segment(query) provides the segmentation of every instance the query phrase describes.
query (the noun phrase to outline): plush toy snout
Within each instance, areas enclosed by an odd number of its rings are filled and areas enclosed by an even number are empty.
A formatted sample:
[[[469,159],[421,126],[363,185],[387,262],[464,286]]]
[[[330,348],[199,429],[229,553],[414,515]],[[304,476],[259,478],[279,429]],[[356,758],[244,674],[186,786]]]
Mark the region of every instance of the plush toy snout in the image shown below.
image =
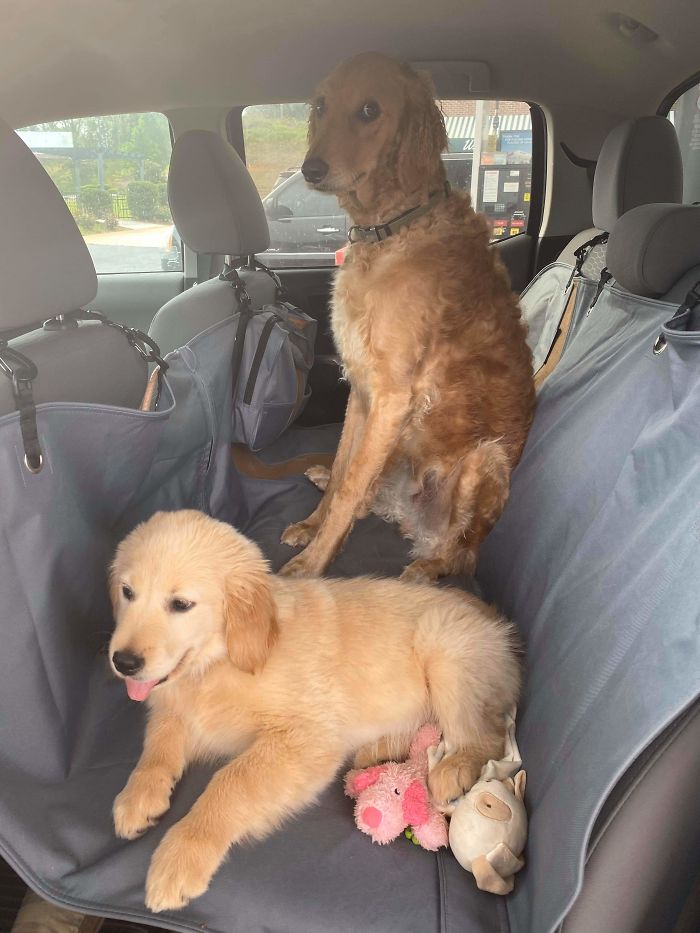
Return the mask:
[[[377,808],[369,806],[362,809],[360,816],[362,822],[371,828],[376,829],[380,824],[382,820],[382,813]]]

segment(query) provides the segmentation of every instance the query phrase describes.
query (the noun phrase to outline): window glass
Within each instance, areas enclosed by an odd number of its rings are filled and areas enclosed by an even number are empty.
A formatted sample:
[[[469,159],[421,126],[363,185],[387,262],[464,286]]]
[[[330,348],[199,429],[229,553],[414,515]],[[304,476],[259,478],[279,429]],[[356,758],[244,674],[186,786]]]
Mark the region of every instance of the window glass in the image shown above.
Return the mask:
[[[677,132],[683,161],[683,199],[685,203],[700,202],[700,85],[695,85],[678,98],[672,107],[668,115]]]
[[[182,270],[182,251],[180,239],[174,229],[167,198],[167,179],[171,149],[170,127],[167,118],[162,113],[144,113],[72,119],[26,127],[18,132],[36,155],[63,195],[86,241],[98,273],[126,273]]]
[[[247,164],[264,204],[270,228],[271,247],[260,259],[273,267],[333,265],[337,260],[336,253],[346,245],[350,222],[334,196],[308,189],[299,170],[306,151],[308,108],[305,103],[248,106],[243,112],[243,129]],[[492,240],[519,234],[526,230],[531,198],[532,125],[529,104],[513,101],[437,101],[444,115],[449,147],[443,155],[447,177],[453,187],[471,192],[477,207],[488,218]],[[473,178],[472,169],[475,158],[479,160],[479,173]]]

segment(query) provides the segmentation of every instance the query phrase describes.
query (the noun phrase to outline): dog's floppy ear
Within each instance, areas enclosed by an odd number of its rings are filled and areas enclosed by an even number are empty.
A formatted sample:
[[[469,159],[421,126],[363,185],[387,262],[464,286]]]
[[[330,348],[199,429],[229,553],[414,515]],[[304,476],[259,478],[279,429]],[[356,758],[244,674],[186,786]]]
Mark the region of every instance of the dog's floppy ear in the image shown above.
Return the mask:
[[[224,611],[225,635],[229,657],[236,666],[245,672],[254,673],[262,668],[277,638],[278,630],[275,605],[269,584],[269,573],[266,562],[260,557],[243,563],[236,562],[225,582]]]
[[[405,66],[406,84],[406,95],[399,136],[401,141],[398,156],[398,176],[403,189],[409,191],[416,189],[421,185],[431,167],[439,158],[441,153],[447,146],[447,138],[443,116],[435,100],[432,83],[427,73],[414,71],[410,66]]]

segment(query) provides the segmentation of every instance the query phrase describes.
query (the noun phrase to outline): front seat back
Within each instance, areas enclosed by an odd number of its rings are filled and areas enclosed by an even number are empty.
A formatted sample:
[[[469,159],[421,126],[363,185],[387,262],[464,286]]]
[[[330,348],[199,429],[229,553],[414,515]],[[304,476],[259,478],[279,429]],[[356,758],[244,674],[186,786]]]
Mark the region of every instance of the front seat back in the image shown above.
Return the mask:
[[[593,239],[611,233],[620,217],[639,205],[656,202],[678,203],[682,200],[683,174],[681,153],[675,129],[666,118],[656,115],[628,119],[610,131],[601,148],[595,170],[592,199],[592,218],[594,226],[582,231],[573,238],[558,257],[558,261],[573,265],[576,261],[575,251]],[[588,251],[582,271],[589,277],[597,277],[605,265],[605,244],[599,243]]]
[[[199,255],[223,255],[231,257],[231,269],[269,247],[269,229],[260,196],[246,167],[233,148],[214,132],[194,129],[182,135],[173,146],[168,186],[169,201],[174,222],[184,242]],[[276,284],[272,276],[253,267],[217,277],[196,286],[175,297],[158,311],[148,331],[164,352],[180,347],[193,337],[241,309],[237,283],[242,282],[255,310],[275,300]]]
[[[8,361],[4,368],[0,363],[0,417],[16,410],[17,403],[11,378],[5,370],[17,364],[16,354],[26,357],[37,370],[32,382],[33,402],[86,402],[137,408],[146,388],[147,363],[120,329],[95,321],[77,321],[74,316],[96,297],[97,280],[91,256],[65,201],[33,153],[8,125],[0,120],[0,280],[3,286],[0,301],[0,356]]]

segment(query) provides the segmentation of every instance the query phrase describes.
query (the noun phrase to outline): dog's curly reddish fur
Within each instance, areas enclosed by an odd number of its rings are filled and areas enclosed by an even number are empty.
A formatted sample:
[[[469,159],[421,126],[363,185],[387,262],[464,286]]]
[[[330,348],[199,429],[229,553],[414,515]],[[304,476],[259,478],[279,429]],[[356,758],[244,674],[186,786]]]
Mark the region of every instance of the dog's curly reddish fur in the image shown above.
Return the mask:
[[[535,405],[531,359],[517,301],[497,251],[489,247],[487,221],[473,210],[468,194],[453,192],[441,199],[446,173],[440,155],[446,144],[445,126],[429,81],[404,64],[371,52],[340,65],[320,86],[312,104],[307,159],[320,160],[328,169],[315,188],[335,193],[355,223],[364,226],[385,222],[439,195],[433,207],[384,242],[354,242],[336,279],[333,300],[333,332],[351,388],[343,435],[330,477],[314,469],[312,478],[327,490],[319,508],[305,521],[289,527],[283,535],[284,543],[309,545],[284,567],[285,574],[322,574],[357,519],[369,509],[397,522],[414,543],[414,560],[403,575],[420,580],[473,569],[480,544],[500,514],[507,499],[511,473],[521,454]]]

